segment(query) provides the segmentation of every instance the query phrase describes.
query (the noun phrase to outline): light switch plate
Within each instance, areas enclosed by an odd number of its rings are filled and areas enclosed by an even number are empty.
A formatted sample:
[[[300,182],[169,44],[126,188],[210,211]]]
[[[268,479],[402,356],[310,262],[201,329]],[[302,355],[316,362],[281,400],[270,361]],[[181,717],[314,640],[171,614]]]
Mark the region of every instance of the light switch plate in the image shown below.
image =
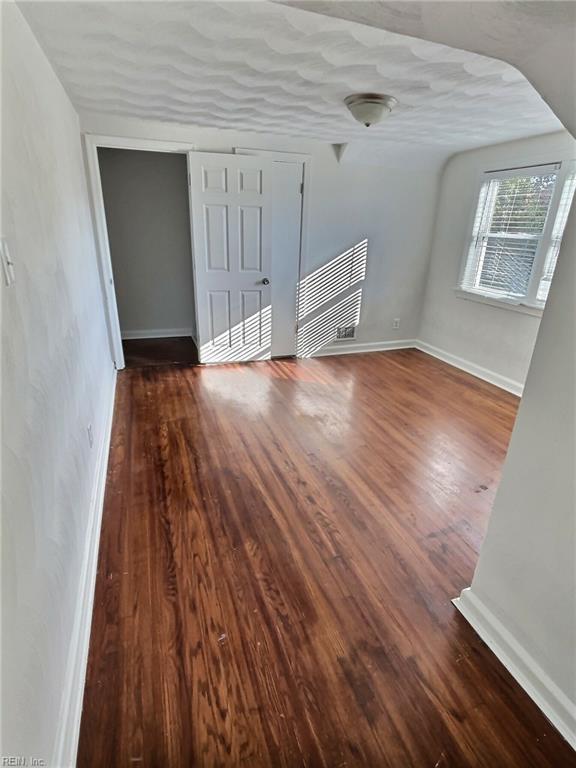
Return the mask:
[[[0,250],[4,279],[6,286],[10,286],[14,283],[15,279],[14,264],[10,257],[8,246],[6,238],[0,238]]]

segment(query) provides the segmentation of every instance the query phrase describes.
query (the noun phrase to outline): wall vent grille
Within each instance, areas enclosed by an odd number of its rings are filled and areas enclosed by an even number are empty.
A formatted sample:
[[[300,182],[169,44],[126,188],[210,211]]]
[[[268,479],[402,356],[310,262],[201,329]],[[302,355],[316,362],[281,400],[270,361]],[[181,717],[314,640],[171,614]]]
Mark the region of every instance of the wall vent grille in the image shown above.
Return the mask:
[[[356,326],[342,326],[336,328],[336,341],[343,341],[355,339],[356,335]]]

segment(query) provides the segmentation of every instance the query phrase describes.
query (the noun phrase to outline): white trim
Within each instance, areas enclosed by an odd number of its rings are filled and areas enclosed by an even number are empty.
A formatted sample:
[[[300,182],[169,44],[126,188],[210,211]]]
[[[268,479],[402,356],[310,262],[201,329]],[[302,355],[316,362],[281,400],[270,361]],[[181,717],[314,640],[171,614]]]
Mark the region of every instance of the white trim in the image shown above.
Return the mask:
[[[151,139],[146,139],[94,134],[88,132],[84,132],[85,141],[97,147],[103,147],[121,149],[127,149],[145,151],[153,151],[171,153],[180,153],[184,154],[188,152],[196,149],[196,145],[187,142],[167,141]]]
[[[190,337],[194,338],[193,329],[189,327],[185,328],[175,328],[153,329],[134,330],[130,331],[126,330],[121,332],[122,339],[130,340],[137,339],[173,338],[176,337]]]
[[[553,162],[524,164],[502,170],[483,171],[479,179],[469,224],[466,230],[466,237],[460,264],[456,291],[458,297],[477,301],[500,308],[541,316],[543,307],[538,305],[537,300],[538,289],[543,275],[546,259],[551,243],[551,237],[567,177],[574,164],[573,158],[567,157]],[[506,178],[517,178],[527,175],[531,171],[536,171],[534,175],[556,173],[556,179],[542,232],[537,238],[537,247],[525,296],[517,301],[491,295],[488,291],[484,292],[481,288],[474,289],[467,278],[471,269],[478,275],[481,270],[479,266],[482,259],[472,255],[472,250],[478,243],[478,231],[474,239],[474,227],[479,211],[482,191],[485,186],[496,180]]]
[[[233,147],[233,153],[240,155],[262,156],[269,157],[278,162],[287,162],[291,163],[296,162],[306,162],[311,160],[311,155],[307,153],[300,153],[278,150],[263,149],[239,147]]]
[[[483,293],[456,287],[454,289],[457,298],[474,301],[501,309],[514,311],[538,317],[542,317],[543,307],[534,306],[524,303],[515,303],[508,299],[493,297]]]
[[[484,176],[490,179],[505,179],[516,178],[523,175],[536,176],[540,176],[549,175],[561,169],[562,161],[541,163],[511,167],[500,169],[490,170],[484,171]]]
[[[189,228],[191,248],[191,259],[193,287],[194,305],[194,326],[195,328],[193,337],[196,345],[198,356],[200,355],[199,332],[200,325],[198,307],[198,284],[197,286],[198,271],[196,262],[195,239],[195,225],[193,213],[192,184],[192,171],[191,167],[192,159],[191,153],[193,151],[186,153],[187,173],[187,184],[189,223]]]
[[[122,369],[125,365],[122,347],[118,312],[114,284],[110,251],[97,150],[99,145],[88,136],[84,136],[84,143],[87,174],[95,234],[96,252],[108,332],[112,359],[117,369]]]
[[[576,750],[576,702],[571,701],[538,664],[526,649],[470,588],[462,590],[460,597],[451,601],[505,667],[572,747]]]
[[[418,339],[415,343],[415,347],[420,350],[470,374],[484,380],[513,394],[518,396],[522,396],[524,384],[504,376],[444,350],[433,346]]]
[[[417,341],[412,339],[407,340],[370,342],[354,342],[338,341],[331,345],[325,346],[313,354],[312,357],[331,356],[392,350],[415,348]]]
[[[89,645],[97,568],[99,544],[114,408],[116,384],[116,370],[113,370],[105,417],[101,442],[97,459],[86,534],[84,553],[76,603],[74,624],[70,642],[66,672],[61,701],[58,731],[56,735],[55,750],[51,764],[57,766],[74,766],[76,762]]]
[[[408,339],[406,340],[371,342],[354,342],[338,341],[324,347],[313,354],[314,357],[373,352],[400,349],[415,348],[467,373],[488,382],[517,396],[522,396],[524,385],[517,381],[508,378],[465,359],[433,346],[418,339]]]
[[[105,213],[98,156],[98,147],[146,151],[152,151],[185,154],[196,149],[194,144],[171,141],[163,141],[83,133],[87,173],[94,224],[97,256],[112,358],[117,369],[121,369],[125,367],[122,345],[122,334],[120,328],[107,227]]]

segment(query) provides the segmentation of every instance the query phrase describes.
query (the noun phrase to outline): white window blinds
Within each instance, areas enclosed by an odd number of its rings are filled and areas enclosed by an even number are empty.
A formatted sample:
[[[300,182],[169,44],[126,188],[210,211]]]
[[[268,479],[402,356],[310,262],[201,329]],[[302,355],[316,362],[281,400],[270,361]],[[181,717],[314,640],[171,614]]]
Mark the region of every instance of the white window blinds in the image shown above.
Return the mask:
[[[567,177],[563,187],[557,213],[555,219],[544,265],[543,273],[539,282],[537,294],[537,300],[542,303],[546,303],[559,252],[563,235],[571,205],[576,189],[576,172],[572,172]]]
[[[528,298],[555,191],[560,165],[545,166],[492,173],[487,173],[481,188],[468,254],[460,285],[461,289],[516,303]],[[561,241],[562,227],[559,236]]]

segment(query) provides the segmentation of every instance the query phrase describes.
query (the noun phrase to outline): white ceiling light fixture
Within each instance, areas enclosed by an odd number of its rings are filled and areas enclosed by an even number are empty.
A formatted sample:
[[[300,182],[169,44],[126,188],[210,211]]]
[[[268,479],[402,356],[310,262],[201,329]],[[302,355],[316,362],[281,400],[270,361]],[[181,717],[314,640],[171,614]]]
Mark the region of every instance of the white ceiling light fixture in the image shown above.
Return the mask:
[[[383,94],[367,93],[349,95],[344,101],[345,104],[355,119],[367,127],[379,122],[390,115],[391,111],[398,102],[393,96]]]

